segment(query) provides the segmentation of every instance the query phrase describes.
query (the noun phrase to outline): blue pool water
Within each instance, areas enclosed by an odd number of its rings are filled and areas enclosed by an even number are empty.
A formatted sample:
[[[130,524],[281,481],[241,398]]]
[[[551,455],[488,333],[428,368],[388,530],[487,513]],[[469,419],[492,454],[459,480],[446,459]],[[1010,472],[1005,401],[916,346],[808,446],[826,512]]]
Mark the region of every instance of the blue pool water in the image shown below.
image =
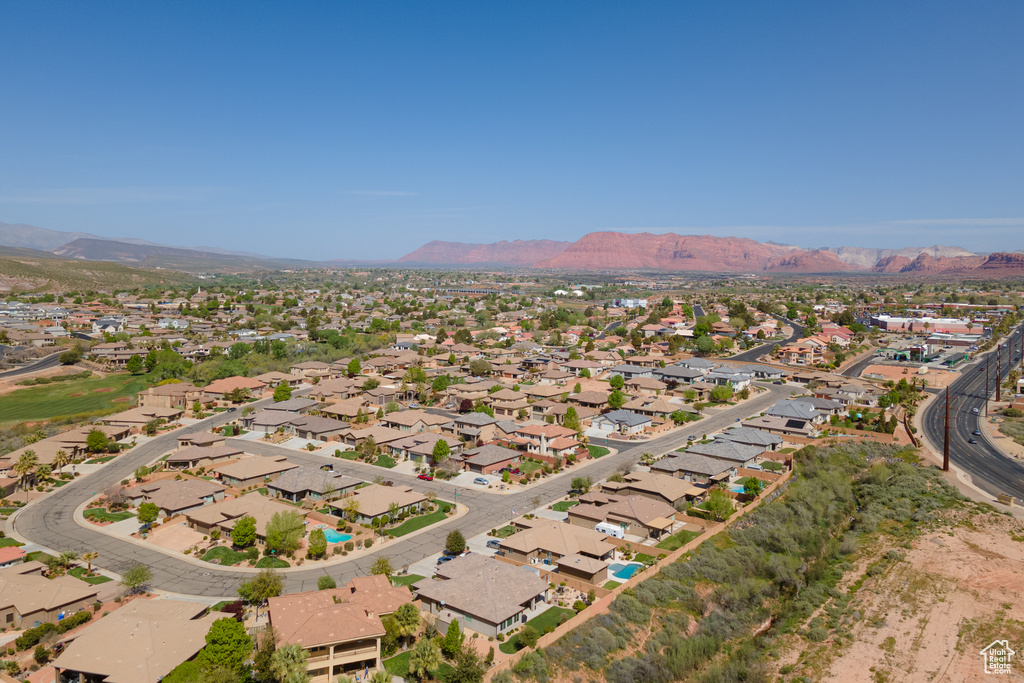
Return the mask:
[[[729,484],[729,490],[738,493],[744,493],[744,486],[737,484]]]
[[[619,580],[624,581],[629,579],[636,571],[640,569],[642,565],[633,563],[634,564],[625,564],[617,563],[609,566],[609,570],[612,572],[612,576]]]
[[[334,529],[326,528],[323,530],[328,543],[341,543],[349,540],[353,537],[349,534],[340,533]]]

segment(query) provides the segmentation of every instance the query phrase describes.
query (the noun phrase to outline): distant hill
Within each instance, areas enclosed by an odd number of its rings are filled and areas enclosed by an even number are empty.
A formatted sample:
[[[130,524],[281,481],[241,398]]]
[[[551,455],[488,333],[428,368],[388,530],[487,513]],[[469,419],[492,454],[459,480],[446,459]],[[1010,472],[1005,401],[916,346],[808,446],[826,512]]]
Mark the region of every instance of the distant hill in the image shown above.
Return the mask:
[[[239,273],[295,267],[316,267],[317,263],[291,259],[274,259],[237,254],[196,250],[150,244],[136,244],[119,241],[90,238],[79,238],[53,250],[53,254],[69,259],[129,263],[136,263],[144,266],[196,271]]]
[[[74,240],[82,238],[95,238],[97,236],[81,232],[61,232],[24,224],[12,224],[0,222],[0,246],[33,249],[47,251],[60,247]]]
[[[880,262],[893,257],[904,257],[911,261],[923,252],[935,258],[965,256],[975,256],[975,253],[958,246],[943,246],[935,245],[930,247],[911,247],[896,249],[856,247],[822,247],[823,250],[835,253],[841,260],[859,270],[873,269]]]
[[[524,240],[504,241],[488,244],[465,243],[434,240],[399,259],[399,263],[413,264],[466,265],[480,264],[495,265],[528,266],[540,260],[555,257],[570,246],[569,242],[546,240]]]

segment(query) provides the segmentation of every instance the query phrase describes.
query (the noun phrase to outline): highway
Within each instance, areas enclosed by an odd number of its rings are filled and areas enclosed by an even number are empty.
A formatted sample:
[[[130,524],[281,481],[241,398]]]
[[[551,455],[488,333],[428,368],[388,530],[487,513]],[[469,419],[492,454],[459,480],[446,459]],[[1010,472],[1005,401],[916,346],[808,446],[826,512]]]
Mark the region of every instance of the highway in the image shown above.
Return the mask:
[[[1024,500],[1024,465],[1004,455],[982,435],[973,435],[985,415],[986,393],[986,358],[990,358],[990,391],[994,395],[996,382],[1005,380],[1011,369],[1014,357],[1019,360],[1024,324],[1015,330],[1002,350],[1002,377],[997,380],[996,349],[978,357],[978,361],[964,369],[961,376],[950,385],[950,462],[971,476],[973,483],[992,495],[1003,493],[1016,496],[1020,500]],[[945,400],[943,392],[926,407],[921,420],[922,428],[930,442],[941,455],[944,439]],[[967,443],[970,438],[977,439],[977,444]]]
[[[174,593],[212,597],[233,597],[240,581],[252,577],[254,572],[196,563],[141,543],[113,536],[92,527],[84,527],[74,520],[74,510],[88,499],[131,477],[134,470],[155,460],[173,449],[180,434],[206,430],[225,423],[238,414],[221,413],[189,428],[174,431],[133,448],[90,475],[79,478],[19,511],[12,519],[15,532],[24,539],[54,551],[99,552],[95,565],[119,574],[136,561],[148,565],[154,573],[150,587]],[[368,572],[377,555],[386,555],[397,569],[442,550],[446,533],[457,527],[467,538],[507,524],[513,507],[520,515],[534,508],[534,497],[545,505],[567,494],[573,476],[590,476],[595,481],[608,477],[625,462],[635,462],[645,451],[660,455],[684,446],[689,434],[709,434],[735,423],[737,418],[756,414],[799,389],[767,384],[767,392],[734,407],[711,411],[703,420],[648,442],[610,442],[622,451],[574,467],[568,475],[545,479],[516,494],[504,494],[459,487],[458,503],[469,509],[461,518],[433,525],[415,535],[386,543],[355,559],[332,565],[285,571],[285,592],[315,590],[317,578],[328,573],[340,583]],[[439,480],[429,482],[371,465],[245,440],[232,440],[232,444],[244,447],[250,453],[286,455],[293,462],[318,466],[329,463],[339,472],[370,481],[379,476],[421,491],[434,490],[441,500],[453,500],[456,487]],[[270,401],[250,404],[257,407]]]

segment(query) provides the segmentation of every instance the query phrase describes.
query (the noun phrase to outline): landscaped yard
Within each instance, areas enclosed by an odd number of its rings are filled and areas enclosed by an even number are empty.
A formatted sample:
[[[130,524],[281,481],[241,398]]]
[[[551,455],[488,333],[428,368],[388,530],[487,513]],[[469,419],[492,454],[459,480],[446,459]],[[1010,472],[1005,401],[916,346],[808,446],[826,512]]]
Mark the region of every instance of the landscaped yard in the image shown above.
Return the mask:
[[[575,610],[557,607],[552,607],[527,622],[526,625],[531,626],[541,635],[550,630],[554,630],[559,624],[562,616],[564,614],[570,617],[576,614]],[[499,649],[506,654],[514,654],[517,650],[516,645],[518,634],[513,636],[505,642],[500,644]]]
[[[204,561],[209,562],[213,560],[219,560],[219,564],[223,566],[232,566],[245,561],[249,558],[246,553],[236,551],[226,546],[219,546],[212,549],[200,558]]]
[[[116,457],[116,455],[108,455],[94,458],[87,460],[85,464],[100,464],[108,462]]]
[[[3,538],[0,538],[0,548],[4,547],[13,546],[17,546],[19,547],[24,545],[23,543],[19,542],[15,539],[7,537]]]
[[[391,579],[393,585],[398,586],[410,586],[415,583],[424,579],[425,577],[415,574],[403,576],[395,577]]]
[[[676,550],[700,535],[698,532],[683,530],[665,539],[657,544],[656,547],[670,552]]]
[[[505,538],[515,533],[515,528],[511,525],[507,525],[497,529],[491,535],[497,538]]]
[[[613,589],[621,585],[621,582],[612,580],[605,583],[602,587],[609,590]]]
[[[290,565],[288,562],[279,558],[270,556],[265,556],[256,563],[255,567],[260,569],[267,568],[272,568],[276,569],[289,567]]]
[[[599,458],[604,456],[610,453],[610,450],[608,448],[597,446],[592,445],[588,445],[587,448],[592,458]]]
[[[390,456],[382,454],[371,464],[387,468],[392,468],[396,466],[396,461]]]
[[[384,666],[387,672],[393,676],[399,676],[408,680],[409,678],[409,660],[411,656],[411,650],[410,650],[383,661]],[[454,671],[453,667],[443,661],[435,674],[435,678],[443,680],[449,673]]]
[[[51,419],[86,413],[107,412],[130,407],[130,402],[122,399],[129,398],[134,399],[137,393],[152,383],[148,375],[112,374],[102,378],[89,378],[33,387],[10,392],[4,396],[3,423]]]
[[[341,452],[340,456],[336,456],[348,460],[357,460],[360,456],[359,452],[353,451]]]
[[[646,564],[652,564],[656,562],[657,558],[651,555],[643,553],[637,553],[634,558],[638,562]]]
[[[562,501],[554,504],[552,507],[554,511],[562,512],[566,512],[572,507],[578,504],[580,501],[572,500],[568,500],[566,501]]]
[[[41,563],[46,564],[51,561],[57,559],[52,556],[42,551],[34,551],[26,555],[26,561],[36,561]]]
[[[450,503],[437,501],[438,510],[430,513],[410,518],[393,529],[388,529],[387,533],[392,534],[396,537],[400,537],[422,528],[446,519],[447,515],[446,512],[452,507]]]
[[[518,467],[523,474],[532,473],[535,471],[543,468],[543,463],[527,460],[521,463]]]
[[[135,514],[127,511],[119,512],[111,512],[104,508],[94,508],[86,510],[83,514],[85,518],[91,521],[98,522],[108,522],[112,523],[134,518]]]
[[[72,576],[93,585],[101,584],[112,581],[110,577],[99,575],[89,576],[85,576],[86,572],[86,567],[75,567],[70,569],[67,573]]]

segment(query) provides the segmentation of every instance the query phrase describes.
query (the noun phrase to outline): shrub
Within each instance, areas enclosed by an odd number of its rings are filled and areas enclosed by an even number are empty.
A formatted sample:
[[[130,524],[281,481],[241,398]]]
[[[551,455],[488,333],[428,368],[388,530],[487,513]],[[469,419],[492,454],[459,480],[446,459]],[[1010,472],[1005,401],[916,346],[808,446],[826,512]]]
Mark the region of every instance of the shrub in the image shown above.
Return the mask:
[[[1024,417],[1024,412],[1020,409],[1012,407],[1008,407],[1003,410],[1004,416],[1009,417],[1017,418]]]
[[[372,547],[373,541],[372,539],[366,539],[364,542],[364,548],[368,548]]]

